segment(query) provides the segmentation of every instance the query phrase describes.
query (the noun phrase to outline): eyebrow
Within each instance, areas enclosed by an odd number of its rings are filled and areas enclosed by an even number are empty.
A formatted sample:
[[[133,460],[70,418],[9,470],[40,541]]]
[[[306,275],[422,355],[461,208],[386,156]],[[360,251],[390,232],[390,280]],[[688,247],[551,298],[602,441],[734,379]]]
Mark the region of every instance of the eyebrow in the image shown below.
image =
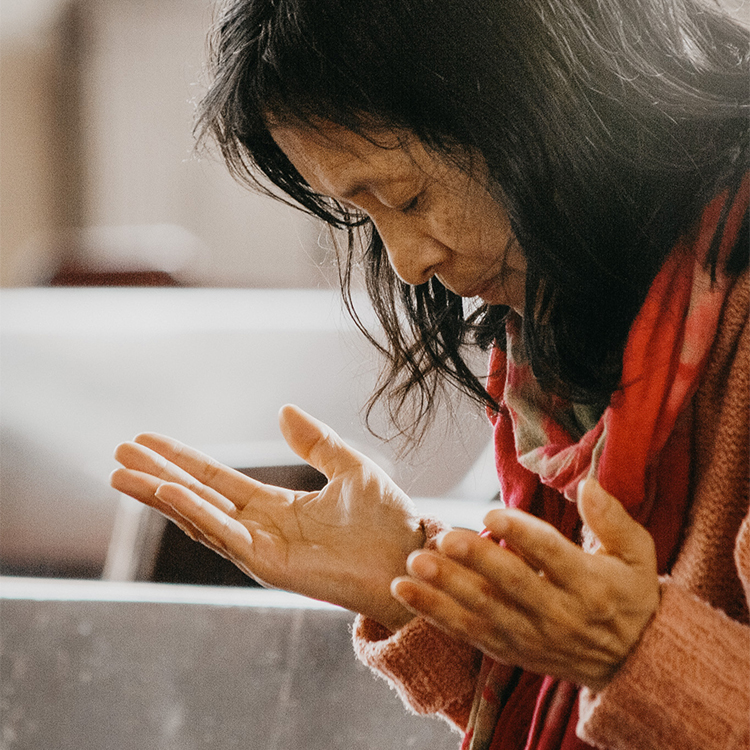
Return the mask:
[[[381,177],[373,177],[372,179],[363,181],[357,181],[350,185],[346,185],[344,189],[338,195],[339,199],[345,201],[353,200],[360,192],[369,192],[373,187],[377,189],[385,184],[397,186],[409,182],[410,177],[389,174]]]

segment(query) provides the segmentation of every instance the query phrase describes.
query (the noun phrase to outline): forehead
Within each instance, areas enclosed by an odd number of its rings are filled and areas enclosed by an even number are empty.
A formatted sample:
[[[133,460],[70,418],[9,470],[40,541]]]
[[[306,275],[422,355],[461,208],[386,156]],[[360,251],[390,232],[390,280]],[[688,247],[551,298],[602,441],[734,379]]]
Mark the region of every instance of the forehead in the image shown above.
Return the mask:
[[[417,139],[404,133],[390,130],[379,130],[363,135],[337,125],[327,123],[319,125],[285,125],[271,126],[269,130],[274,140],[306,181],[315,191],[345,199],[354,189],[375,181],[397,181],[405,179],[421,168],[418,156],[424,150]]]

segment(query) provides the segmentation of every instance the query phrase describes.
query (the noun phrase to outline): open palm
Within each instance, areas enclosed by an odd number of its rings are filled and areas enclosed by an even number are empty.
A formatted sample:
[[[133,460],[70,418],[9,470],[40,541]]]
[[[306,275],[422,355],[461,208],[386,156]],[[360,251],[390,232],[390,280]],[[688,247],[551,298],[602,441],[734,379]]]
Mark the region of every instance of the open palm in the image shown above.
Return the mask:
[[[330,480],[320,492],[300,492],[262,484],[168,437],[147,433],[119,446],[115,455],[124,468],[114,471],[111,485],[162,512],[192,537],[234,562],[243,571],[265,585],[281,588],[333,603],[367,615],[395,630],[412,616],[390,595],[389,586],[394,577],[404,574],[407,555],[422,545],[424,536],[410,500],[377,465],[345,444],[332,430],[295,407],[286,406],[280,414],[281,429],[293,450]]]

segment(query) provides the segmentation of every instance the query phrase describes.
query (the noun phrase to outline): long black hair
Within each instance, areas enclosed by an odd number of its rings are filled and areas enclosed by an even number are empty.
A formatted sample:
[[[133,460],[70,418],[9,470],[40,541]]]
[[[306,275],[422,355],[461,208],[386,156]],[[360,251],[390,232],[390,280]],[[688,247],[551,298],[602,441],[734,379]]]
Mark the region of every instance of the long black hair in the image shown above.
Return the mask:
[[[196,127],[200,138],[213,137],[234,176],[264,190],[271,183],[293,202],[332,225],[349,229],[349,246],[341,267],[345,298],[350,301],[352,269],[363,266],[370,296],[386,334],[389,365],[377,396],[391,396],[391,413],[402,426],[427,414],[442,383],[451,380],[483,403],[493,402],[465,360],[465,343],[502,344],[505,308],[490,306],[466,312],[463,301],[434,279],[416,288],[399,281],[389,264],[373,224],[312,190],[269,136],[268,118],[306,124],[332,122],[367,136],[375,127],[408,131],[445,158],[468,153],[481,155],[528,262],[523,335],[536,378],[549,390],[582,403],[605,404],[620,383],[623,351],[629,329],[657,272],[678,238],[694,224],[706,202],[725,189],[734,194],[748,166],[750,39],[747,30],[703,0],[400,0],[228,0],[220,11],[211,40],[211,85],[200,106]],[[747,221],[729,264],[737,272],[747,264]],[[416,395],[416,410],[405,420],[404,402]]]

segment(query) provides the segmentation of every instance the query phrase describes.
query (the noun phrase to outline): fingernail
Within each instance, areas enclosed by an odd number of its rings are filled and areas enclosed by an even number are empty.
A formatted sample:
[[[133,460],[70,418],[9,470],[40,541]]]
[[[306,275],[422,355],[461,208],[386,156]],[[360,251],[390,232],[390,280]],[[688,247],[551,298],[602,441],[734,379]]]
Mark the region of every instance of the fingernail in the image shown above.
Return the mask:
[[[407,568],[411,574],[424,580],[429,580],[435,578],[438,573],[438,567],[433,557],[429,554],[417,552],[411,555],[407,563]]]
[[[599,512],[605,510],[608,504],[608,496],[599,483],[594,478],[590,477],[581,481],[578,487],[579,500],[585,490],[588,496],[587,501],[588,507],[592,510]]]
[[[155,490],[154,494],[158,499],[171,505],[169,498],[170,492],[174,491],[173,490],[173,485],[167,482],[164,482]]]
[[[397,577],[391,581],[390,588],[391,594],[399,598],[404,598],[400,590],[402,588],[401,584],[408,579],[404,577]]]
[[[460,535],[447,532],[438,538],[437,543],[438,549],[445,554],[453,558],[464,559],[468,554],[469,547],[467,541]]]

